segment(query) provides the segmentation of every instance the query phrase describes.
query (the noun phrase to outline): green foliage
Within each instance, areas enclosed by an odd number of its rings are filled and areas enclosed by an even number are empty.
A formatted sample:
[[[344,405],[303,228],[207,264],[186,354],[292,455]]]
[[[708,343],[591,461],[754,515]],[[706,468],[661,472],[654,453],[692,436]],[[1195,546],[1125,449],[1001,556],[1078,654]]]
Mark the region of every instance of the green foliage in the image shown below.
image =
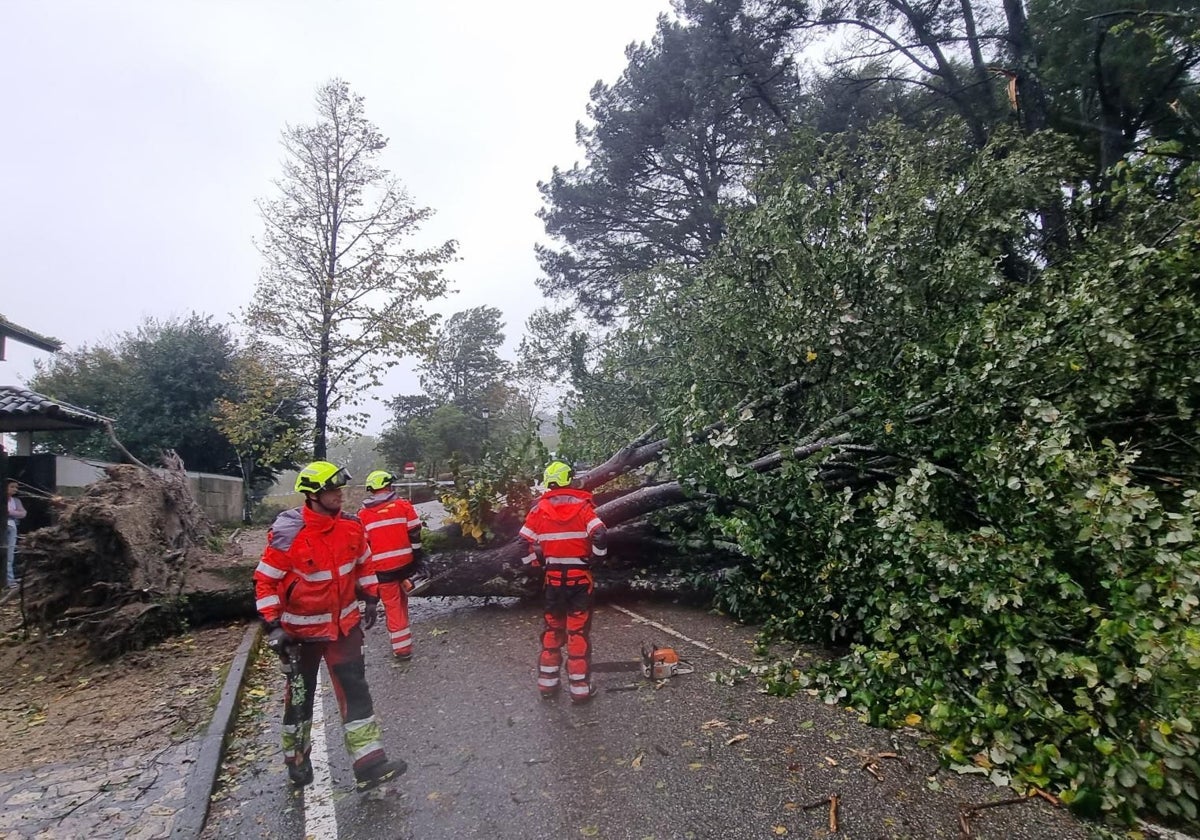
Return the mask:
[[[442,495],[441,500],[447,511],[447,521],[458,524],[465,535],[482,544],[498,537],[514,538],[532,504],[534,487],[548,458],[548,454],[536,436],[531,434],[521,441],[504,449],[486,453],[479,464],[468,471],[456,471],[454,487]]]
[[[379,386],[379,376],[406,354],[425,348],[435,320],[421,309],[422,302],[443,294],[447,287],[440,268],[454,257],[454,241],[422,251],[405,245],[433,211],[415,206],[398,180],[376,165],[388,140],[366,116],[364,101],[342,80],[332,80],[317,90],[315,124],[286,127],[282,139],[285,155],[277,196],[260,204],[265,229],[260,245],[266,264],[243,318],[258,336],[272,342],[284,368],[302,377],[311,386],[314,411],[314,457],[327,456],[327,430],[344,431],[329,419],[358,404],[368,386]],[[347,415],[339,421],[350,426],[361,424],[362,415]]]
[[[455,405],[469,411],[476,411],[483,406],[488,388],[504,380],[509,371],[506,363],[499,358],[498,351],[504,340],[502,313],[495,307],[481,306],[453,314],[436,334],[429,350],[420,366],[421,382],[426,394],[435,402]]]
[[[1193,724],[1200,721],[1200,614],[1197,610],[1200,558],[1194,530],[1200,499],[1193,490],[1167,500],[1136,482],[1131,471],[1137,456],[1110,443],[1093,451],[1053,409],[1032,403],[1024,421],[982,449],[968,471],[981,526],[952,528],[957,505],[930,464],[917,465],[907,480],[872,494],[829,535],[844,550],[826,552],[822,567],[833,572],[816,587],[821,597],[799,596],[810,623],[853,638],[851,655],[812,674],[811,683],[869,713],[875,723],[898,723],[915,714],[944,741],[944,753],[953,764],[1000,781],[1056,788],[1068,804],[1093,801],[1126,817],[1149,807],[1166,816],[1196,818],[1198,772]]]
[[[308,429],[308,414],[302,385],[293,378],[281,375],[263,347],[251,347],[242,351],[224,376],[229,396],[218,397],[215,403],[214,424],[236,451],[244,485],[244,501],[243,520],[250,523],[254,508],[282,470],[295,467],[304,456],[302,440]]]
[[[1062,188],[1087,176],[1064,138],[1001,133],[982,151],[951,125],[931,135],[883,125],[848,143],[797,139],[796,154],[772,174],[756,209],[732,218],[724,245],[687,284],[659,297],[635,287],[629,325],[610,334],[572,409],[574,448],[628,440],[654,419],[666,426],[672,444],[663,463],[706,508],[707,530],[736,543],[747,562],[721,582],[719,605],[781,637],[838,644],[848,655],[805,673],[784,662],[765,679],[768,690],[784,695],[809,685],[887,725],[920,721],[942,740],[948,762],[1003,782],[1053,789],[1081,813],[1152,813],[1195,823],[1200,782],[1193,728],[1200,724],[1200,549],[1193,530],[1200,500],[1200,435],[1195,412],[1200,393],[1200,173],[1163,147],[1114,169],[1105,224],[1092,224],[1097,195]],[[1070,246],[1048,258],[1039,248],[1037,209],[1060,203]]]
[[[217,400],[232,396],[229,378],[239,355],[229,330],[209,317],[194,314],[185,319],[165,321],[149,319],[135,330],[118,336],[110,343],[60,353],[46,363],[39,362],[29,387],[54,398],[89,409],[112,419],[117,436],[129,451],[144,462],[156,462],[163,450],[174,449],[190,470],[227,474],[239,472],[235,449],[213,422]],[[121,458],[102,432],[63,434],[43,442],[52,451],[111,460]]]
[[[1055,789],[1076,808],[1130,816],[1146,811],[1194,822],[1200,802],[1194,726],[1200,723],[1200,549],[1195,534],[1200,438],[1194,419],[1199,378],[1200,172],[1156,156],[1124,165],[1112,198],[1117,220],[1101,231],[1079,227],[1077,247],[1015,287],[987,267],[999,259],[998,243],[1017,234],[1010,206],[1038,206],[1037,172],[1053,177],[1054,147],[1008,144],[1002,161],[986,152],[957,179],[933,165],[941,153],[927,140],[889,171],[869,161],[864,173],[887,186],[873,192],[846,178],[810,191],[789,180],[731,235],[729,260],[716,267],[706,291],[720,290],[724,331],[699,321],[690,355],[716,364],[721,382],[695,366],[674,463],[698,491],[732,501],[731,510],[709,520],[753,559],[722,591],[722,605],[780,635],[851,644],[851,654],[801,677],[782,666],[767,683],[778,694],[809,684],[889,725],[917,718],[942,739],[949,762],[998,780]],[[731,358],[746,392],[791,373],[810,381],[797,398],[729,416],[721,434],[695,435],[716,407],[732,403]],[[828,439],[835,429],[862,443],[861,455],[835,441],[764,475],[744,468],[765,446]],[[742,339],[753,322],[759,347]]]
[[[589,316],[605,322],[624,309],[623,281],[663,264],[692,265],[705,256],[724,234],[723,206],[745,202],[747,184],[787,125],[799,94],[797,75],[787,52],[788,34],[785,20],[753,16],[740,0],[679,3],[680,21],[661,16],[653,42],[628,46],[628,65],[617,83],[594,85],[588,110],[590,123],[578,126],[577,135],[587,162],[564,172],[556,168],[548,181],[538,184],[546,205],[539,214],[560,248],[538,247],[538,259],[546,275],[538,281],[548,295],[570,295]]]
[[[1163,140],[1190,138],[1192,145],[1200,141],[1194,116],[1200,100],[1195,93],[1194,74],[1200,60],[1195,3],[1188,0],[1094,0],[1086,4],[1065,0],[1032,0],[1028,4],[1031,24],[1043,55],[1041,71],[1056,130],[1071,133],[1104,169],[1147,135]]]
[[[1200,180],[1194,78],[1197,59],[1194,8],[1175,2],[903,5],[729,1],[679,4],[689,15],[714,14],[694,30],[664,21],[653,45],[633,50],[623,79],[592,92],[593,126],[580,129],[589,162],[542,185],[547,229],[564,247],[540,253],[548,291],[567,295],[596,320],[622,315],[608,332],[576,333],[558,343],[574,380],[562,447],[583,457],[604,457],[658,424],[671,443],[657,468],[685,486],[705,539],[734,541],[746,562],[720,582],[719,605],[781,637],[835,644],[847,655],[807,672],[779,662],[763,683],[778,695],[816,686],[830,701],[851,703],[880,724],[922,724],[939,737],[950,764],[1003,782],[1051,789],[1086,816],[1152,814],[1200,828],[1196,726],[1200,724],[1200,551],[1194,529],[1200,498]],[[731,131],[688,97],[701,90],[712,104],[722,27],[709,25],[735,6],[746,12],[746,26],[866,28],[881,40],[845,63],[842,79],[820,79],[803,111],[825,135],[788,129],[760,147],[739,144],[765,123],[738,112]],[[713,166],[671,141],[708,136],[730,143],[730,166]],[[668,160],[715,178],[691,194]],[[881,69],[870,64],[900,44],[913,67]],[[788,45],[764,40],[765,66],[788,65]],[[755,73],[736,70],[721,94],[753,81]],[[679,539],[697,539],[681,516],[669,528]],[[765,164],[757,183],[745,179],[749,162]],[[905,77],[924,92],[900,92]],[[864,90],[879,75],[892,82]]]
[[[423,420],[429,417],[436,406],[435,401],[424,395],[397,395],[386,403],[390,412],[389,420],[379,438],[377,450],[384,463],[395,466],[413,462],[424,462],[428,459],[423,451],[419,432]]]

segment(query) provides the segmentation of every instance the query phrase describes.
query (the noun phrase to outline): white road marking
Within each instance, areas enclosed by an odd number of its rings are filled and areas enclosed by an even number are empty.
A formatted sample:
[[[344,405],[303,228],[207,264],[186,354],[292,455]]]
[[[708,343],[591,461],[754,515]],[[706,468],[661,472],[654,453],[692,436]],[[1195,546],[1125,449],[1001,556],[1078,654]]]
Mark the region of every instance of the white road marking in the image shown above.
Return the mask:
[[[712,653],[736,665],[743,667],[750,667],[747,663],[697,640],[691,638],[676,630],[625,608],[610,603],[608,606],[631,617],[638,622],[646,624],[682,640],[701,649]]]
[[[312,729],[312,750],[311,757],[314,773],[314,782],[304,790],[305,840],[338,840],[338,831],[323,710],[322,687],[326,676],[323,662],[315,682]]]

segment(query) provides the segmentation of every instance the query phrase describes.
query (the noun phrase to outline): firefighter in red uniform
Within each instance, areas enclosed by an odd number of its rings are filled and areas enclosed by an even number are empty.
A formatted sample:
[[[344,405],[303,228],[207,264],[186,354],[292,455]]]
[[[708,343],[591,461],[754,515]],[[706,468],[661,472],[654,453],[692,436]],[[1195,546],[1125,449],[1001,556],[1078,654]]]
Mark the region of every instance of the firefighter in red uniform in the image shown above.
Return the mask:
[[[379,597],[384,607],[387,626],[394,657],[399,660],[411,660],[413,649],[408,608],[408,592],[413,586],[411,579],[420,568],[421,558],[420,538],[422,523],[412,504],[397,494],[393,486],[397,479],[392,473],[378,469],[367,477],[366,486],[372,493],[364,502],[358,515],[364,526],[371,548],[375,574],[378,580]]]
[[[555,697],[560,689],[561,648],[566,645],[568,686],[572,703],[587,703],[597,691],[590,681],[591,646],[590,641],[593,583],[589,560],[606,555],[607,535],[605,525],[594,512],[591,492],[571,488],[572,470],[567,464],[556,460],[546,468],[543,482],[547,490],[528,515],[519,535],[532,549],[522,561],[535,568],[544,568],[545,609],[539,661],[538,688],[543,700]]]
[[[285,660],[296,645],[304,702],[299,710],[286,701],[282,737],[289,778],[298,787],[313,782],[313,770],[309,757],[314,693],[320,661],[324,658],[343,722],[345,744],[351,756],[357,786],[364,791],[405,772],[406,762],[386,758],[365,675],[363,631],[360,627],[359,597],[368,603],[364,624],[373,625],[377,600],[377,583],[370,565],[370,551],[363,525],[356,519],[342,513],[343,488],[351,478],[346,471],[329,462],[316,461],[300,472],[294,488],[306,498],[303,507],[284,511],[274,520],[262,558],[254,573],[257,608],[268,628],[268,644]]]

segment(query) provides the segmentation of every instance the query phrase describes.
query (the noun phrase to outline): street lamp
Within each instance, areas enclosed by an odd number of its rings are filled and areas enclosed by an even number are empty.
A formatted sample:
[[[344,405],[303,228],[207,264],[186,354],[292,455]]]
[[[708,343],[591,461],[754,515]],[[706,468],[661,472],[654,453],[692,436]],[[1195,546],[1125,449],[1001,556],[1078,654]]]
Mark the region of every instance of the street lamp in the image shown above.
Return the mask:
[[[486,407],[481,408],[481,415],[484,426],[484,436],[485,440],[488,439],[488,423],[490,416],[490,410]]]

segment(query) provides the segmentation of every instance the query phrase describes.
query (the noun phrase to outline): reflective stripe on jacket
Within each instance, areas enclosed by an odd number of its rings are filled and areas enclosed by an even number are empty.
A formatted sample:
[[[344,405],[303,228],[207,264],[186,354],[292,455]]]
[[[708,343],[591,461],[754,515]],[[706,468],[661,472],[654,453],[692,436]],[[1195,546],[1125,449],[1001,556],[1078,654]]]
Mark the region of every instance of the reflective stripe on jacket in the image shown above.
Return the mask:
[[[536,551],[544,556],[547,568],[573,566],[586,568],[589,559],[604,556],[606,528],[593,509],[591,492],[569,488],[552,488],[544,494],[527,516],[519,535]],[[527,563],[533,559],[532,555],[526,558]]]
[[[358,594],[378,598],[377,580],[370,564],[371,554],[363,526],[357,519],[344,515],[329,517],[305,507],[283,511],[277,518],[268,533],[268,544],[254,573],[257,610],[267,622],[279,621],[283,629],[291,635],[306,640],[334,640],[347,634],[359,621]]]
[[[358,515],[364,526],[373,556],[374,570],[378,572],[399,570],[411,564],[414,558],[413,552],[421,548],[420,539],[421,521],[410,502],[396,496],[394,492],[378,498],[374,497],[366,499]]]

